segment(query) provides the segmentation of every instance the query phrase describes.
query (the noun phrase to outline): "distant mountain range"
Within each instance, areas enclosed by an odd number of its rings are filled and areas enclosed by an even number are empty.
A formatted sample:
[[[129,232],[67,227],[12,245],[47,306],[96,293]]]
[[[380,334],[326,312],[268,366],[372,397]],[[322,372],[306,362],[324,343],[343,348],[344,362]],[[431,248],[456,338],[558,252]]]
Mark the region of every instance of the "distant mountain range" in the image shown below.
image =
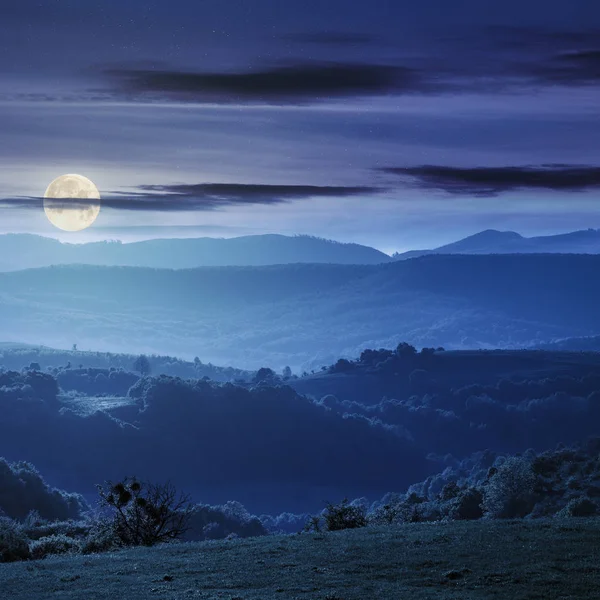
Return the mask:
[[[0,271],[11,271],[55,265],[78,264],[182,269],[215,266],[260,266],[298,263],[375,265],[432,254],[482,254],[543,253],[600,254],[600,230],[590,229],[563,234],[528,238],[511,231],[486,230],[453,243],[426,250],[415,250],[390,256],[372,247],[353,243],[345,243],[309,236],[288,236],[273,234],[246,236],[227,239],[215,238],[161,239],[127,243],[105,241],[81,244],[62,243],[56,239],[27,234],[0,234]]]
[[[67,264],[81,264],[111,266],[128,266],[181,269],[208,266],[259,266],[277,264],[310,263],[359,264],[377,264],[393,260],[386,254],[370,247],[352,243],[344,243],[308,236],[260,235],[223,239],[216,238],[160,239],[130,243],[112,242],[99,242],[80,244],[63,243],[54,239],[28,234],[0,234],[0,272]]]
[[[600,254],[600,230],[590,229],[561,234],[544,236],[526,237],[512,231],[499,231],[489,229],[453,243],[429,250],[416,250],[394,255],[393,259],[403,259],[432,254],[522,254],[551,253],[584,254]]]

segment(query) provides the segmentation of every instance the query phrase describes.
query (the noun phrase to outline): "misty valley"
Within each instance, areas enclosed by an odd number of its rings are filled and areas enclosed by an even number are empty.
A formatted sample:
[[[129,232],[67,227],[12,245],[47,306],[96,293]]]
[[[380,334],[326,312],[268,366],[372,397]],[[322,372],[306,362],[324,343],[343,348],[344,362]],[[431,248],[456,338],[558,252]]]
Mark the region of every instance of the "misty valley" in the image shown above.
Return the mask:
[[[178,541],[233,544],[236,540],[283,539],[329,531],[374,529],[395,545],[395,528],[410,527],[411,544],[424,543],[429,534],[419,524],[481,523],[484,532],[490,523],[531,523],[532,544],[542,543],[535,523],[549,523],[554,535],[562,536],[559,523],[594,521],[600,505],[600,439],[596,425],[600,416],[600,353],[538,350],[451,350],[400,343],[391,348],[365,348],[356,358],[340,358],[311,372],[295,373],[291,368],[247,370],[166,356],[66,350],[12,343],[0,345],[0,439],[2,443],[0,502],[0,550],[3,561],[38,560],[73,560],[161,542],[135,543],[107,525],[106,514],[99,513],[98,484],[121,482],[123,494],[130,494],[137,481],[166,483],[186,492],[188,526]],[[474,565],[452,568],[451,561],[431,561],[431,551],[423,560],[430,560],[440,592],[458,584],[464,592],[490,582]],[[595,566],[580,583],[584,592],[595,582]],[[458,545],[476,532],[467,529],[454,540]],[[515,574],[515,591],[527,589]],[[357,545],[370,553],[369,539]],[[342,585],[357,590],[350,578]],[[164,542],[178,552],[173,539]],[[537,584],[544,594],[543,577]],[[495,536],[511,535],[500,529]]]
[[[271,570],[302,563],[310,576],[297,572],[251,585],[246,566],[240,588],[248,599],[253,585],[269,594],[302,589],[308,598],[361,598],[366,589],[378,596],[430,587],[442,595],[495,589],[500,580],[512,597],[548,597],[548,584],[570,590],[570,572],[581,573],[579,598],[598,584],[600,569],[587,563],[600,547],[593,533],[600,505],[600,319],[595,308],[600,300],[600,254],[435,253],[371,263],[369,250],[307,237],[245,238],[246,253],[259,263],[266,244],[282,244],[282,264],[228,264],[171,269],[134,265],[60,264],[0,272],[0,323],[5,341],[0,346],[0,555],[15,598],[27,598],[31,573],[38,573],[40,589],[113,594],[89,561],[106,556],[165,564],[165,579],[151,581],[149,572],[139,571],[133,590],[162,590],[174,598],[191,584],[179,570],[190,543],[206,574],[187,592],[206,590],[208,572],[220,572],[219,589],[252,554],[281,556]],[[540,567],[533,553],[507,564],[489,553],[489,535],[512,545],[516,524],[532,546],[584,544],[587,550],[566,567],[557,554]],[[28,563],[54,565],[49,573],[17,570]],[[388,547],[387,566],[370,555],[378,552],[375,541]],[[342,568],[342,549],[348,545],[354,571]],[[145,546],[170,552],[142,558]],[[219,562],[215,544],[233,558]],[[314,263],[298,260],[312,246]],[[330,559],[319,559],[322,540]],[[351,263],[361,251],[365,263]]]
[[[124,0],[0,0],[0,600],[599,600],[600,585],[600,3],[589,0],[418,0]]]

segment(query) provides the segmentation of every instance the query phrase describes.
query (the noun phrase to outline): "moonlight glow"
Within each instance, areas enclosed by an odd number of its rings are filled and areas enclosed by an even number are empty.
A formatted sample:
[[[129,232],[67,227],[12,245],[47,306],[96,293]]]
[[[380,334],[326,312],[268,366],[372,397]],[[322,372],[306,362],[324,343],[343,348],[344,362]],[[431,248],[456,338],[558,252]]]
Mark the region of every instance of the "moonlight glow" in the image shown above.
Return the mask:
[[[100,194],[94,183],[85,177],[75,174],[66,174],[55,179],[48,187],[44,195],[44,210],[47,217],[54,226],[62,230],[73,232],[80,231],[92,225],[100,211]]]

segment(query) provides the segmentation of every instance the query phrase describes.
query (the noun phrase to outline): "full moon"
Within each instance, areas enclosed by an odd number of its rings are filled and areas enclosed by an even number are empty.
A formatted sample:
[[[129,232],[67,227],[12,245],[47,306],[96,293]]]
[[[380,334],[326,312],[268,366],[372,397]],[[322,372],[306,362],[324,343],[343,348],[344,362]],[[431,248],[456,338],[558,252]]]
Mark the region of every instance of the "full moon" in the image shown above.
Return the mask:
[[[100,194],[98,189],[92,181],[83,176],[75,174],[66,174],[57,178],[50,183],[44,195],[44,211],[49,221],[56,227],[62,230],[72,232],[80,231],[92,225],[100,211]],[[85,202],[88,198],[92,202]]]

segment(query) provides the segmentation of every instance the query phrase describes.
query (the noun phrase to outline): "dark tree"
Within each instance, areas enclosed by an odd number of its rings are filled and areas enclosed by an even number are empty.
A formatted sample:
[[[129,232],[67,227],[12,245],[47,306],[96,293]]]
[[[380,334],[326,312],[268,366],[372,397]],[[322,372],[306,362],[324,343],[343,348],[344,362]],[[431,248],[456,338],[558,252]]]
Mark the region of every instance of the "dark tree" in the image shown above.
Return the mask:
[[[416,355],[417,351],[415,347],[405,342],[403,342],[397,345],[396,354],[401,357],[412,357]]]
[[[178,496],[174,487],[169,483],[160,485],[149,483],[143,484],[133,477],[114,484],[108,480],[104,486],[97,485],[101,506],[112,511],[111,529],[122,545],[130,546],[151,546],[158,543],[172,541],[182,536],[189,528],[189,523],[193,510],[189,496],[181,494]]]
[[[334,531],[364,527],[368,525],[366,517],[365,511],[362,507],[350,505],[348,499],[344,498],[340,504],[336,505],[329,502],[327,504],[327,512],[323,516],[325,520],[328,531]]]
[[[348,360],[341,357],[335,364],[330,367],[330,373],[342,373],[352,371],[354,368],[354,364]]]
[[[143,354],[137,357],[133,365],[134,370],[139,372],[143,377],[149,374],[151,370],[150,363],[147,357]]]
[[[254,382],[258,383],[264,381],[272,381],[275,377],[275,373],[272,369],[265,367],[259,369],[254,377]]]

